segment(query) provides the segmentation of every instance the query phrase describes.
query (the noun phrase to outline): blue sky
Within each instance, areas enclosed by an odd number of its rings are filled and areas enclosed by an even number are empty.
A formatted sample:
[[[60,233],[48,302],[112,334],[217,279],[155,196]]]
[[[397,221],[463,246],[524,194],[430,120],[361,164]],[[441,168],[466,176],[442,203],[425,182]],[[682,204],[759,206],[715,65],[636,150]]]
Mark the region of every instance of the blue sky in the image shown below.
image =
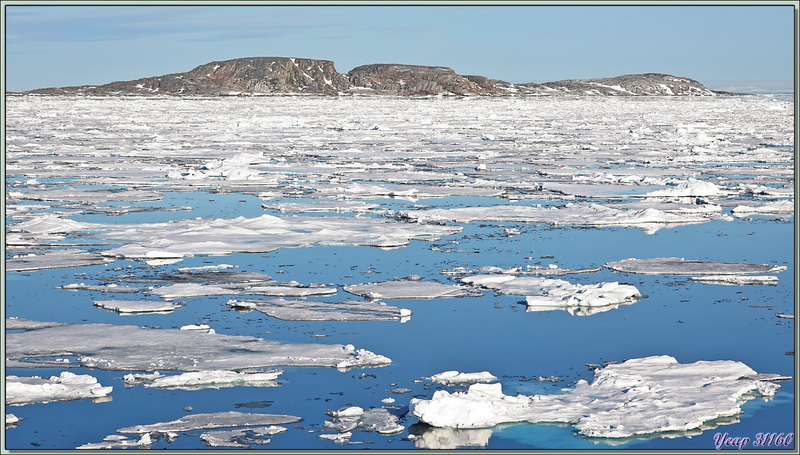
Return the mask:
[[[611,77],[629,73],[658,72],[693,78],[716,90],[743,87],[791,89],[793,77],[793,6],[316,6],[16,6],[6,4],[6,46],[5,50],[6,90],[15,91],[46,87],[97,84],[187,71],[206,62],[253,56],[301,57],[331,60],[342,74],[362,64],[393,63],[448,66],[459,74],[475,74],[515,82],[543,82],[574,78]]]

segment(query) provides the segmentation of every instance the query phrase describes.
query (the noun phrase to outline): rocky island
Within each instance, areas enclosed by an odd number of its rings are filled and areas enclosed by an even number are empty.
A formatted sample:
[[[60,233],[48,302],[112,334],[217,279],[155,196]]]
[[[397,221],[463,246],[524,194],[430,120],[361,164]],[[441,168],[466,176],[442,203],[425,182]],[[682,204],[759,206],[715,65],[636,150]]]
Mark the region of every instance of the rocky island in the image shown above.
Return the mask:
[[[395,64],[374,64],[359,66],[344,74],[337,72],[332,61],[300,58],[274,57],[254,57],[211,62],[186,72],[111,83],[97,86],[81,86],[37,89],[19,94],[64,95],[182,95],[205,96],[268,95],[297,95],[332,96],[355,95],[422,96],[506,96],[591,95],[618,96],[713,96],[727,93],[710,90],[693,79],[655,73],[625,75],[611,78],[565,80],[552,82],[515,84],[478,75],[460,75],[448,67]]]

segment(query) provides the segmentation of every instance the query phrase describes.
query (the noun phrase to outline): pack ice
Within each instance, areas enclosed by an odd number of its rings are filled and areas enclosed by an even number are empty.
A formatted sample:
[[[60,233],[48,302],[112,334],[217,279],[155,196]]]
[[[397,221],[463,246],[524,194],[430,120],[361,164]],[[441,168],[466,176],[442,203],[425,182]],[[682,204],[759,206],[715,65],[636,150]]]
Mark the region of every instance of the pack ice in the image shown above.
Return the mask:
[[[776,266],[765,264],[731,263],[723,262],[708,262],[670,257],[672,258],[661,258],[641,259],[631,258],[619,261],[607,263],[603,266],[618,272],[654,275],[741,275],[779,272],[787,268],[783,266]]]
[[[425,281],[407,280],[395,280],[383,282],[366,283],[343,286],[343,290],[352,294],[362,296],[371,300],[386,299],[430,299],[462,297],[476,295],[467,289],[460,286],[450,285],[434,282],[426,282]]]
[[[413,313],[408,309],[391,306],[381,302],[373,302],[345,301],[332,303],[297,300],[273,299],[275,300],[228,300],[227,305],[239,311],[256,310],[272,317],[283,320],[300,321],[345,321],[394,320],[407,321]]]
[[[443,390],[436,391],[430,399],[412,398],[409,412],[419,420],[432,426],[463,429],[472,428],[489,428],[502,423],[518,422],[571,424],[579,434],[590,437],[619,438],[712,427],[714,419],[736,415],[742,412],[740,406],[744,402],[755,397],[771,398],[780,387],[768,380],[776,379],[774,375],[760,375],[739,361],[700,361],[689,364],[680,364],[671,356],[652,356],[609,365],[596,371],[592,384],[580,379],[572,389],[563,389],[563,394],[523,396],[510,396],[503,394],[501,384],[472,384],[467,391],[448,392]]]

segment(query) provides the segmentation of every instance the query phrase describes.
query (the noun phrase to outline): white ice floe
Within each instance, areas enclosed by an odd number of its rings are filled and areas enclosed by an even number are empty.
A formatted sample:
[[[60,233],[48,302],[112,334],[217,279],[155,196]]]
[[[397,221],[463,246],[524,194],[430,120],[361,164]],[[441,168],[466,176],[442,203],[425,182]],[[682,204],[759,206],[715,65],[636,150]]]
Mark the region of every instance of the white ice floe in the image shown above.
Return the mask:
[[[16,256],[6,259],[6,272],[22,272],[60,268],[110,264],[116,260],[82,250],[67,249],[69,250],[52,250]]]
[[[327,212],[340,213],[344,212],[365,213],[371,211],[376,208],[379,204],[373,204],[360,201],[342,201],[326,202],[298,203],[287,203],[287,202],[275,204],[262,204],[262,208],[266,209],[277,210],[281,212]]]
[[[169,313],[183,306],[182,303],[137,300],[139,301],[117,300],[106,300],[102,301],[94,301],[94,306],[124,314],[158,313],[159,314]]]
[[[252,337],[207,333],[201,330],[155,329],[126,325],[90,324],[56,326],[6,334],[6,362],[15,361],[16,366],[25,367],[29,358],[64,355],[78,355],[77,363],[85,367],[119,371],[165,371],[236,370],[282,366],[308,366],[345,368],[383,366],[392,362],[389,358],[349,345],[312,343],[304,344],[292,344],[268,341]],[[29,366],[36,366],[32,361]]]
[[[152,373],[130,373],[123,376],[123,380],[126,387],[131,387],[137,385],[151,382],[157,379],[166,376],[157,371],[156,371]]]
[[[477,275],[469,277],[462,278],[463,282],[477,286],[495,290],[504,294],[525,295],[529,307],[543,306],[548,307],[599,307],[634,302],[642,296],[635,286],[622,284],[615,282],[605,282],[587,285],[573,284],[564,280],[534,277],[517,277],[509,275]]]
[[[36,376],[30,377],[6,376],[5,400],[7,405],[22,405],[34,403],[46,403],[54,401],[90,398],[96,399],[108,396],[112,390],[111,386],[105,387],[99,384],[96,378],[90,375],[78,375],[64,370],[59,376],[52,376],[48,379]]]
[[[773,273],[785,270],[786,266],[776,266],[765,264],[731,263],[721,262],[708,262],[670,257],[672,258],[659,258],[641,259],[631,258],[619,261],[607,263],[603,266],[618,272],[654,275],[733,275],[767,273]]]
[[[487,371],[472,373],[464,373],[452,370],[436,374],[428,378],[432,381],[447,385],[465,385],[469,384],[490,382],[495,380],[498,378]]]
[[[731,285],[776,284],[779,280],[777,276],[748,276],[726,275],[705,275],[707,276],[690,277],[690,280],[697,282],[701,282],[714,284]]]
[[[275,297],[296,297],[327,296],[336,294],[338,290],[334,287],[327,287],[323,285],[315,285],[303,286],[298,283],[287,283],[271,282],[275,284],[264,285],[264,283],[231,283],[218,285],[195,283],[178,283],[153,289],[150,294],[157,295],[166,300],[171,300],[181,298],[188,298],[204,296],[231,295],[255,295]]]
[[[152,288],[142,287],[120,286],[113,283],[105,285],[91,285],[83,283],[73,283],[58,287],[65,290],[75,291],[79,290],[94,291],[104,293],[136,293],[148,290]]]
[[[227,264],[218,264],[220,265],[215,265],[192,267],[187,267],[177,268],[178,272],[183,273],[199,272],[220,270],[236,268],[238,266]]]
[[[727,195],[728,193],[715,184],[708,181],[691,178],[667,189],[653,191],[645,194],[644,197],[721,197]]]
[[[349,406],[326,412],[335,420],[323,422],[325,429],[338,431],[340,437],[328,436],[324,438],[337,442],[349,439],[351,432],[356,429],[369,432],[375,432],[385,435],[397,434],[404,431],[405,427],[398,423],[399,419],[407,413],[407,407],[388,406],[366,410],[357,406]]]
[[[12,425],[17,423],[21,420],[16,416],[14,414],[6,413],[5,418],[5,425]]]
[[[581,379],[572,389],[564,389],[563,394],[523,396],[510,396],[502,394],[502,384],[474,384],[466,391],[449,392],[442,390],[436,391],[431,399],[412,398],[409,412],[419,420],[435,427],[464,428],[489,428],[505,422],[566,423],[573,425],[580,435],[592,437],[620,438],[657,433],[690,430],[711,424],[714,419],[741,414],[741,403],[756,397],[771,398],[781,386],[759,379],[757,373],[742,363],[733,361],[702,361],[682,365],[670,356],[656,356],[638,359],[633,359],[596,370],[593,383]]]
[[[299,422],[302,418],[290,415],[247,413],[232,411],[223,412],[196,414],[191,414],[176,420],[158,423],[125,427],[117,430],[118,433],[129,434],[164,433],[173,432],[177,433],[205,429],[211,429],[231,427],[250,427],[280,425]]]
[[[366,283],[343,286],[343,290],[349,293],[367,298],[372,300],[385,299],[426,299],[449,298],[471,296],[475,294],[464,287],[433,282],[429,282],[406,280],[395,280],[383,282]]]
[[[158,388],[192,390],[240,386],[259,387],[272,387],[279,386],[276,380],[283,370],[276,370],[261,372],[241,372],[221,370],[206,370],[208,371],[188,372],[171,376],[165,376],[154,378],[152,382],[145,384],[145,387]]]
[[[205,432],[200,435],[200,439],[207,445],[211,447],[220,447],[249,448],[253,445],[266,445],[272,441],[268,437],[287,431],[287,428],[274,425],[266,427],[252,427],[244,429],[224,430],[220,430]]]
[[[228,300],[227,305],[238,310],[256,310],[272,317],[283,320],[304,321],[345,321],[394,320],[407,321],[413,313],[409,310],[392,306],[379,302],[373,302],[345,301],[332,303],[295,300],[275,299],[277,300]]]
[[[637,210],[622,210],[602,205],[591,203],[570,204],[562,208],[513,205],[505,205],[485,207],[470,207],[409,211],[408,217],[421,223],[441,223],[450,222],[465,223],[477,221],[543,223],[558,225],[601,226],[620,226],[640,228],[651,234],[662,228],[686,224],[705,223],[711,219],[704,214],[685,214],[669,213],[653,208]]]
[[[794,200],[780,200],[758,205],[739,205],[733,208],[732,211],[733,215],[737,217],[742,217],[752,215],[794,215],[795,209],[795,204]]]

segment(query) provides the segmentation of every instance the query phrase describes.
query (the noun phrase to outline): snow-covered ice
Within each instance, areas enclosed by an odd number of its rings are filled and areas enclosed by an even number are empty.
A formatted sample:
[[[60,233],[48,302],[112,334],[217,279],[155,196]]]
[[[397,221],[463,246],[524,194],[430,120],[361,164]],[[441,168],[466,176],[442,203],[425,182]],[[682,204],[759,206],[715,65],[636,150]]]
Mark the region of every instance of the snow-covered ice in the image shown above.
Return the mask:
[[[311,366],[344,368],[387,365],[391,363],[390,358],[362,349],[357,350],[352,345],[290,344],[264,340],[252,337],[205,333],[197,330],[153,329],[127,325],[92,324],[70,324],[6,334],[6,358],[12,360],[40,356],[78,355],[78,363],[84,367],[123,371],[152,371],[161,370],[194,371],[214,369],[227,370],[281,366]],[[20,366],[24,366],[26,362],[19,362]]]
[[[654,356],[612,364],[597,370],[592,384],[582,380],[562,394],[504,396],[501,383],[471,385],[468,390],[451,393],[443,390],[435,391],[431,399],[411,399],[410,413],[419,420],[435,427],[464,428],[488,428],[508,422],[555,423],[560,422],[572,424],[580,435],[592,437],[619,438],[656,433],[691,430],[708,424],[715,419],[740,414],[742,403],[755,397],[772,397],[781,386],[759,379],[757,373],[742,363],[733,361],[701,361],[683,365],[670,356]]]
[[[411,310],[388,305],[378,302],[345,301],[332,303],[297,300],[273,299],[275,300],[228,300],[227,305],[237,310],[257,310],[267,315],[281,320],[304,321],[316,321],[399,320],[404,321],[411,317]]]
[[[767,273],[773,273],[785,270],[786,266],[776,266],[765,264],[734,263],[702,261],[671,257],[672,258],[659,258],[641,259],[633,258],[607,263],[603,266],[618,272],[654,275],[733,275]]]
[[[779,280],[777,276],[749,276],[727,275],[704,275],[706,276],[690,277],[690,280],[698,282],[727,285],[742,285],[765,284],[776,284]]]
[[[158,423],[131,426],[118,429],[117,433],[134,434],[180,432],[193,431],[203,429],[213,429],[231,427],[250,427],[280,425],[294,423],[301,421],[300,417],[288,415],[251,413],[247,413],[232,411],[211,413],[191,414],[176,420]]]
[[[516,277],[512,275],[478,275],[462,278],[463,282],[476,286],[495,290],[503,294],[524,295],[529,307],[543,306],[548,307],[598,307],[628,303],[632,303],[641,298],[641,294],[635,286],[623,284],[616,282],[605,282],[587,285],[574,284],[564,280],[534,277]]]
[[[219,447],[250,448],[253,444],[262,445],[268,444],[272,441],[268,437],[287,431],[286,427],[272,425],[267,427],[250,427],[245,429],[223,430],[218,430],[205,432],[200,435],[200,439],[206,444],[211,447]]]
[[[94,301],[94,305],[101,308],[123,314],[156,313],[162,313],[171,312],[184,305],[180,303],[138,300],[102,300],[100,301]]]
[[[344,291],[355,295],[359,295],[372,300],[385,299],[429,299],[462,297],[476,295],[462,286],[442,284],[443,283],[408,280],[392,280],[392,281],[346,285],[342,287]]]
[[[430,377],[431,381],[447,385],[463,385],[476,383],[491,382],[498,378],[487,371],[471,373],[464,373],[454,370],[451,370],[436,374]]]
[[[9,405],[22,405],[34,403],[45,403],[62,400],[74,400],[88,398],[96,399],[108,396],[112,392],[113,386],[105,387],[99,384],[96,378],[90,375],[79,375],[65,370],[58,376],[52,376],[48,378],[42,378],[37,376],[29,377],[21,377],[13,375],[6,376],[5,402]]]
[[[283,371],[279,370],[260,372],[242,372],[219,370],[210,370],[206,371],[188,372],[175,375],[155,378],[152,382],[146,383],[144,387],[172,389],[195,390],[202,389],[240,386],[261,387],[274,387],[280,385],[275,381]]]

